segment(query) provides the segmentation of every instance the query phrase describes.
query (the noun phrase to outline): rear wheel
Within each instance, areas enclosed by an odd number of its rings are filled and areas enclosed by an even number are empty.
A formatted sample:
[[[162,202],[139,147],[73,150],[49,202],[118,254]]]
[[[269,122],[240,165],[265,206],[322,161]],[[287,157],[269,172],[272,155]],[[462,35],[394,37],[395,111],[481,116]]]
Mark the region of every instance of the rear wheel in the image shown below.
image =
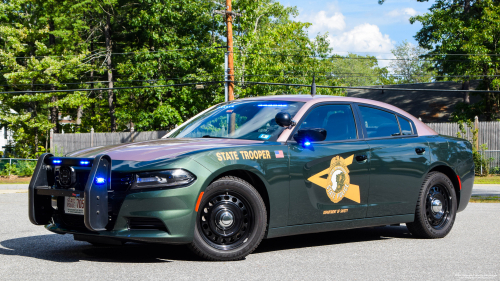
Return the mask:
[[[407,223],[407,227],[414,236],[422,238],[441,238],[446,236],[451,230],[455,221],[457,206],[457,200],[455,191],[452,183],[447,176],[439,172],[430,172],[426,178],[421,189],[415,212],[415,220],[411,223]]]
[[[206,190],[200,203],[195,227],[194,240],[190,245],[191,250],[205,259],[222,261],[242,259],[255,250],[263,238],[267,224],[267,215],[265,205],[259,193],[247,182],[235,177],[223,177],[210,185]]]

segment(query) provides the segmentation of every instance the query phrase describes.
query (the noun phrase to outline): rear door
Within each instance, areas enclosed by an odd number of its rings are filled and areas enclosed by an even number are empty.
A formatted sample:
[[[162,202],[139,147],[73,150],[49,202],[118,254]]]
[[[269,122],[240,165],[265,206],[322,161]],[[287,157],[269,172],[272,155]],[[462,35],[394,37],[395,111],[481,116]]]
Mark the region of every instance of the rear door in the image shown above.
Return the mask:
[[[356,124],[352,105],[348,103],[330,103],[320,105],[310,109],[303,120],[296,126],[296,130],[307,127],[316,128],[324,128],[327,132],[327,140],[320,142],[312,142],[310,146],[304,147],[293,140],[289,139],[290,167],[290,201],[288,225],[293,225],[360,218],[364,218],[366,214],[369,184],[369,161],[368,156],[369,148],[366,142],[362,140],[361,129]]]
[[[359,104],[358,108],[367,142],[370,148],[370,185],[367,217],[374,217],[414,213],[416,202],[423,179],[430,163],[427,141],[417,136],[414,124],[408,119],[401,115],[385,109],[368,105]]]

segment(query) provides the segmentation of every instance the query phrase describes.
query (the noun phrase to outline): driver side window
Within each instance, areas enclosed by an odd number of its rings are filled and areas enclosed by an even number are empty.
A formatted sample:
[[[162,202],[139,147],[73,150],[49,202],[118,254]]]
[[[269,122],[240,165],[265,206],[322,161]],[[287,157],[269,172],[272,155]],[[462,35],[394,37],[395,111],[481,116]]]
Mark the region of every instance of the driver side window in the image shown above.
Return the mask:
[[[355,139],[357,138],[357,132],[351,105],[324,105],[315,108],[310,112],[300,126],[299,129],[310,128],[322,128],[327,131],[327,135],[325,141],[337,141]]]

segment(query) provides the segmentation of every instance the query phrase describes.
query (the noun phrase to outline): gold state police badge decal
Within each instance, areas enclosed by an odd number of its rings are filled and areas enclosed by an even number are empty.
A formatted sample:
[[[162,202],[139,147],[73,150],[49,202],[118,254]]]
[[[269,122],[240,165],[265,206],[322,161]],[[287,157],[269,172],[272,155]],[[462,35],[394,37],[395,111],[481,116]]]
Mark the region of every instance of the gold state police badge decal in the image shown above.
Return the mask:
[[[360,195],[359,186],[350,183],[349,170],[347,166],[352,164],[354,155],[352,155],[345,159],[339,156],[333,157],[330,164],[330,167],[308,178],[311,182],[326,189],[326,193],[332,202],[336,203],[340,202],[343,198],[347,198],[355,202],[360,203]],[[328,175],[326,179],[323,176]]]

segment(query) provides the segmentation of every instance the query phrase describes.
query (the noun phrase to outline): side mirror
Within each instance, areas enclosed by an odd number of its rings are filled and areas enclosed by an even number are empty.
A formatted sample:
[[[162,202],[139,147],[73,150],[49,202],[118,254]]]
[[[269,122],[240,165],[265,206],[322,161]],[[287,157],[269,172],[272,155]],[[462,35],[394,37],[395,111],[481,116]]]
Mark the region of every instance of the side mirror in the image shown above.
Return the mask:
[[[293,137],[296,142],[304,146],[309,146],[311,141],[323,141],[325,140],[327,135],[327,131],[325,129],[321,128],[305,128],[298,130],[298,132]]]
[[[282,127],[290,127],[295,125],[295,123],[292,119],[290,114],[287,112],[280,112],[275,116],[275,120],[278,125]]]

